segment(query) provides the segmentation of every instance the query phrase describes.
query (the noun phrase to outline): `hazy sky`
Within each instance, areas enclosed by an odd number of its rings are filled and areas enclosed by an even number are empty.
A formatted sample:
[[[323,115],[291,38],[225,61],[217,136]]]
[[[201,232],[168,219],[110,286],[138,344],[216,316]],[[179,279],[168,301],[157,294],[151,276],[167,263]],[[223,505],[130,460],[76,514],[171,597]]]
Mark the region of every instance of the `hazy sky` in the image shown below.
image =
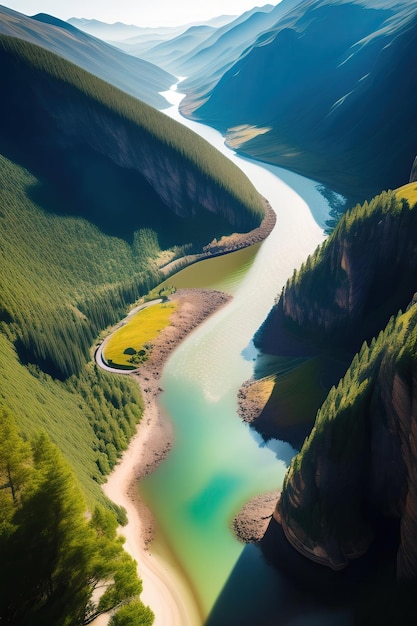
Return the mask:
[[[27,15],[33,15],[40,12],[47,13],[64,20],[70,17],[77,17],[94,18],[111,23],[118,21],[143,26],[176,25],[197,21],[220,15],[239,15],[255,6],[262,6],[266,4],[278,4],[278,0],[261,1],[251,0],[181,0],[177,2],[170,0],[14,0],[4,1],[0,0],[1,4]]]

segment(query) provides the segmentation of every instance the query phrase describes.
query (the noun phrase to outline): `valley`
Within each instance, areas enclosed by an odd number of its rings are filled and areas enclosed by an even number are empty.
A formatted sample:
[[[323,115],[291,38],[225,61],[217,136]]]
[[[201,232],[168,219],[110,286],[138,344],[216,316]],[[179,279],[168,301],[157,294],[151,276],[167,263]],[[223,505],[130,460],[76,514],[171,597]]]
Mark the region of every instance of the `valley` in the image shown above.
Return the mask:
[[[35,0],[37,14],[30,17],[15,10],[27,0],[12,0],[0,10],[0,250],[3,258],[0,274],[0,621],[13,626],[235,626],[286,624],[333,626],[415,625],[416,537],[415,312],[416,127],[414,123],[416,8],[404,0],[290,0],[169,26],[100,22],[104,4],[92,17],[65,15],[67,0],[50,15],[46,0]]]

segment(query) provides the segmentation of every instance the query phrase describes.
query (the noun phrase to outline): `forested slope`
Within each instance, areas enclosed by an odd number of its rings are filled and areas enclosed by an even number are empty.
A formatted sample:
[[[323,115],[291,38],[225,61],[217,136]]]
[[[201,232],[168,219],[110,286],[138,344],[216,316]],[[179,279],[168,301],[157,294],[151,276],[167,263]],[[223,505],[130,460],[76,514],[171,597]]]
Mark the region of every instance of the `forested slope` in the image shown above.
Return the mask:
[[[417,504],[415,395],[417,360],[416,341],[417,331],[415,225],[417,211],[415,182],[394,192],[384,192],[368,203],[357,206],[342,217],[334,232],[287,282],[278,303],[257,335],[257,343],[263,350],[280,354],[281,349],[311,358],[336,357],[341,353],[351,361],[341,379],[330,388],[318,411],[312,430],[289,467],[275,515],[290,543],[304,555],[335,570],[343,569],[353,560],[366,554],[376,538],[388,532],[381,564],[381,592],[390,594],[394,607],[403,623],[416,618],[413,592],[417,578],[416,510]],[[298,393],[304,394],[311,383],[308,370],[299,379]],[[278,415],[276,424],[269,424],[270,431],[280,431],[280,419]],[[374,611],[379,602],[377,593],[369,599]],[[317,377],[316,386],[326,384],[325,377]],[[397,587],[392,576],[392,569],[400,582]]]
[[[1,432],[0,471],[0,614],[1,623],[23,626],[30,624],[77,625],[87,623],[93,613],[129,603],[121,612],[143,615],[144,624],[152,623],[152,615],[138,601],[140,589],[133,566],[115,537],[116,517],[123,523],[125,513],[106,500],[99,486],[126,448],[144,408],[138,386],[128,378],[99,371],[91,359],[100,332],[123,317],[129,306],[160,282],[159,267],[167,261],[237,229],[247,231],[261,222],[265,210],[257,193],[240,171],[205,143],[162,114],[43,49],[17,39],[0,36],[0,77],[3,85],[0,106],[0,247],[2,262],[0,277],[0,428]],[[89,605],[95,587],[103,583],[110,593]],[[47,519],[55,505],[53,519]]]

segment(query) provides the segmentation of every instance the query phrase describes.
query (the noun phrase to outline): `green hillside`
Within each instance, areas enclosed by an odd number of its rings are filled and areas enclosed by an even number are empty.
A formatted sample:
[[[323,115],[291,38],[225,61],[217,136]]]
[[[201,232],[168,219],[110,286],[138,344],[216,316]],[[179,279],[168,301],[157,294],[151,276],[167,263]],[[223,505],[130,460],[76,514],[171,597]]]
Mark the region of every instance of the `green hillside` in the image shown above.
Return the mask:
[[[132,581],[132,586],[111,593],[95,607],[115,607],[120,601],[137,600],[140,585],[132,575],[132,563],[124,563],[120,545],[114,545],[115,514],[122,523],[125,513],[106,499],[99,487],[125,449],[141,417],[143,405],[139,388],[132,380],[100,371],[92,361],[94,346],[101,332],[124,316],[129,306],[161,281],[160,265],[190,250],[199,250],[215,237],[259,225],[264,211],[259,195],[240,171],[200,139],[163,115],[40,47],[7,37],[0,37],[0,78],[3,86],[0,102],[0,252],[2,260],[0,275],[0,431],[8,433],[10,419],[17,426],[13,446],[5,436],[0,466],[0,620],[6,624],[86,624],[89,597],[101,580]],[[77,541],[71,531],[56,553],[45,518],[60,486],[73,471],[71,498],[78,506],[63,503],[56,514],[57,524],[68,529],[80,528]],[[109,539],[107,563],[92,548],[93,533]],[[46,565],[37,585],[32,555],[41,553]],[[9,588],[26,573],[28,581],[20,600]],[[74,581],[62,590],[62,570],[69,574],[69,558]],[[32,551],[23,549],[29,536],[38,537]],[[61,470],[61,453],[72,469]],[[124,612],[143,611],[142,605],[135,604]],[[104,505],[109,513],[95,513],[97,504]],[[45,500],[44,515],[37,516],[37,507]],[[152,623],[152,612],[144,611],[146,623]],[[56,460],[57,475],[51,470],[51,458]],[[97,524],[95,516],[105,515]]]
[[[238,229],[249,230],[258,225],[263,215],[263,207],[259,195],[241,171],[206,142],[173,120],[46,50],[23,41],[0,36],[0,74],[4,94],[0,103],[0,147],[4,153],[42,179],[42,186],[35,190],[37,200],[50,209],[54,192],[58,194],[60,203],[53,201],[53,210],[81,215],[94,221],[109,234],[119,234],[130,241],[136,228],[146,225],[158,230],[162,245],[168,247],[176,243],[206,244],[215,236]]]
[[[332,234],[288,281],[276,306],[257,335],[257,344],[286,362],[290,356],[307,359],[285,376],[278,373],[267,411],[260,417],[260,429],[273,437],[309,423],[311,431],[289,467],[275,515],[290,543],[305,556],[336,571],[346,568],[351,561],[367,555],[355,571],[366,572],[369,579],[358,600],[358,623],[368,623],[366,613],[380,623],[415,623],[415,584],[417,577],[417,510],[415,393],[417,376],[417,330],[415,229],[417,212],[415,182],[394,191],[384,192],[370,202],[358,205],[343,216]],[[331,380],[343,363],[350,358],[339,382]],[[310,405],[312,400],[318,409],[314,423]],[[324,391],[327,397],[318,403],[316,396]]]
[[[78,218],[50,216],[27,198],[26,191],[35,181],[29,173],[0,156],[1,255],[3,260],[0,276],[1,344],[2,375],[0,405],[12,411],[18,418],[19,425],[25,433],[46,429],[50,437],[62,450],[76,472],[90,501],[103,498],[97,484],[125,447],[140,416],[141,400],[137,386],[129,381],[97,371],[89,364],[91,347],[99,331],[122,316],[126,306],[158,280],[156,273],[141,271],[146,257],[134,253],[124,241],[106,236],[86,221]],[[62,379],[55,381],[51,374]],[[144,250],[152,252],[152,245]]]

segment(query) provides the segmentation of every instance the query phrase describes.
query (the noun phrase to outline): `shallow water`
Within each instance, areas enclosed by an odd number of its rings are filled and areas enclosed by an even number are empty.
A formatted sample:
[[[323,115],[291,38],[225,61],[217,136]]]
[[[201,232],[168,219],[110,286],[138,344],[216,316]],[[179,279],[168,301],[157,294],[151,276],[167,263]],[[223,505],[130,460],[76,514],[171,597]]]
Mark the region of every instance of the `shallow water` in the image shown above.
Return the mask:
[[[290,176],[292,189],[279,176],[281,168],[267,167],[239,157],[225,146],[221,134],[208,127],[182,118],[174,106],[166,112],[203,136],[241,167],[277,213],[277,224],[270,236],[261,246],[253,262],[232,267],[210,286],[221,288],[226,283],[234,295],[233,300],[193,332],[173,354],[164,370],[161,385],[160,407],[173,420],[175,436],[173,449],[159,469],[141,483],[141,490],[158,522],[159,537],[153,549],[157,555],[166,555],[187,578],[202,609],[204,623],[212,612],[208,624],[220,626],[229,606],[231,613],[224,624],[277,624],[276,617],[285,604],[285,585],[280,575],[266,563],[256,548],[239,543],[230,531],[231,520],[242,505],[254,495],[281,487],[287,464],[295,451],[286,443],[274,441],[267,446],[237,415],[237,392],[243,381],[251,377],[254,363],[250,346],[253,335],[267,315],[286,280],[324,238],[322,226],[329,209],[315,182],[294,174]],[[291,624],[344,623],[339,614],[337,623],[328,620],[322,609],[317,608],[307,616],[297,616],[298,609],[293,611]],[[198,286],[198,264],[193,266],[193,280]],[[252,590],[247,598],[240,595],[246,584]],[[181,95],[170,92],[169,97],[178,104]],[[297,190],[314,204],[311,210]],[[217,272],[213,264],[212,277]]]

